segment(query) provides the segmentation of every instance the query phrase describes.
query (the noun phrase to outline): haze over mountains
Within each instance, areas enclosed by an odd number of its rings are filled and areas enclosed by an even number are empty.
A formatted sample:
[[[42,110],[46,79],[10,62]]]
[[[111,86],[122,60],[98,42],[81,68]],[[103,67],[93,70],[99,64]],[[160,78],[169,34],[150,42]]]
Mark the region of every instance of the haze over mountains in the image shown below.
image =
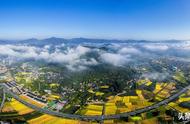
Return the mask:
[[[162,42],[167,43],[175,43],[183,41],[186,41],[184,40],[167,40],[159,41],[143,40],[125,40],[109,39],[99,39],[83,38],[77,38],[67,39],[63,38],[51,37],[52,38],[42,39],[38,39],[34,38],[23,40],[0,40],[0,44],[19,44],[36,45],[43,45],[50,44],[54,45],[64,43],[164,43]]]

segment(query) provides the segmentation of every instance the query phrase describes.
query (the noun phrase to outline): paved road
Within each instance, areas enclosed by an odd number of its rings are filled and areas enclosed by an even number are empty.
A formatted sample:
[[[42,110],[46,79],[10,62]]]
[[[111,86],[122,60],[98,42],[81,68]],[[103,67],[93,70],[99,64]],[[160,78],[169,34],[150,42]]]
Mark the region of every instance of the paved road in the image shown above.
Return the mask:
[[[4,88],[0,89],[1,91],[2,89],[2,96],[3,94],[2,99],[2,101],[0,107],[0,113],[2,110],[4,105],[5,99],[5,95]]]
[[[8,89],[7,88],[6,86],[2,84],[3,89],[4,87],[5,92],[9,94],[14,98],[20,102],[33,109],[41,113],[43,113],[51,115],[65,118],[74,119],[90,121],[99,121],[109,119],[115,119],[124,117],[131,116],[142,113],[155,109],[172,101],[179,97],[180,95],[184,93],[190,89],[190,85],[184,88],[180,91],[177,93],[173,95],[168,98],[164,99],[164,100],[147,107],[135,110],[136,111],[127,112],[118,114],[110,115],[103,115],[91,116],[81,115],[67,114],[61,113],[54,111],[41,108],[27,102],[22,99],[17,95]]]

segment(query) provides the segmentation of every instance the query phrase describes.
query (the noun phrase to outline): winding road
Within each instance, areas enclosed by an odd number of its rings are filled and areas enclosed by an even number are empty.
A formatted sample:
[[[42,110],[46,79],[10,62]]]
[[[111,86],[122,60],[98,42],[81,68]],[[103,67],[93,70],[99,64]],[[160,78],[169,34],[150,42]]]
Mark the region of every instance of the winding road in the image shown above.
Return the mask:
[[[41,113],[43,113],[47,114],[64,118],[73,119],[83,120],[88,121],[100,121],[110,119],[116,119],[131,116],[142,113],[155,109],[172,101],[179,97],[182,94],[189,90],[190,90],[190,85],[189,85],[181,90],[175,94],[165,99],[150,106],[144,107],[146,108],[137,109],[134,111],[127,112],[118,114],[110,115],[103,115],[91,116],[83,115],[67,114],[54,111],[38,107],[25,101],[22,99],[16,94],[8,89],[7,88],[4,84],[0,84],[3,88],[5,92],[9,94],[15,99],[27,106]]]

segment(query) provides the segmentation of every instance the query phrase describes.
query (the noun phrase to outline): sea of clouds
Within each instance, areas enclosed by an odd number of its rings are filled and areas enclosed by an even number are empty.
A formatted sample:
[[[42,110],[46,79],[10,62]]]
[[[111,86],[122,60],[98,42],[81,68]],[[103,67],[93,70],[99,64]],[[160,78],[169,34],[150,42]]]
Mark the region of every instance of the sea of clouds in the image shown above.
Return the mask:
[[[0,56],[7,57],[19,60],[32,59],[36,61],[41,60],[47,61],[45,62],[61,63],[65,64],[66,67],[71,70],[83,70],[88,68],[88,66],[95,65],[97,65],[101,63],[106,63],[115,66],[124,66],[129,62],[134,61],[135,56],[136,57],[148,57],[146,58],[153,56],[158,53],[161,53],[161,55],[165,55],[167,53],[172,53],[171,51],[175,51],[174,53],[179,52],[182,54],[189,54],[190,52],[190,43],[188,42],[184,42],[182,43],[172,44],[171,42],[170,44],[164,43],[148,43],[137,45],[139,44],[119,44],[113,43],[107,46],[108,50],[102,50],[98,48],[94,48],[86,47],[80,44],[73,46],[68,45],[63,43],[64,44],[56,45],[46,45],[42,47],[26,45],[8,44],[0,45]],[[98,57],[90,56],[86,56],[91,53],[95,53],[99,56]],[[189,58],[180,58],[182,59],[189,60]],[[176,55],[171,55],[174,56]]]

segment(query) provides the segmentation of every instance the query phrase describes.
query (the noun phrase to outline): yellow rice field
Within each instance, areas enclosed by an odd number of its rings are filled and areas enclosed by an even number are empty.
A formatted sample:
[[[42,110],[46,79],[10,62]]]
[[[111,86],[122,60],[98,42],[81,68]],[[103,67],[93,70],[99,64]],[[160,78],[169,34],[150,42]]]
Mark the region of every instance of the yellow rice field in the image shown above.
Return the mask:
[[[181,107],[176,103],[172,102],[168,104],[170,106],[181,112],[186,113],[184,112],[189,112],[189,109]]]
[[[56,117],[49,115],[45,114],[41,116],[30,120],[27,122],[30,124],[88,124],[88,122],[86,122],[75,120],[67,119]]]
[[[21,98],[27,102],[39,107],[44,107],[45,105],[35,101],[28,97],[24,95],[20,95]]]
[[[2,112],[11,112],[15,111],[14,108],[9,104],[11,103],[6,102],[3,107],[2,110]]]
[[[12,102],[11,100],[10,105],[13,107],[11,108],[15,108],[13,109],[17,111],[19,115],[22,115],[30,113],[34,111],[34,110],[24,105],[18,101],[14,99],[12,99]]]
[[[85,115],[101,115],[102,113],[103,106],[101,105],[87,105],[89,106],[85,107],[85,111],[86,111]]]

